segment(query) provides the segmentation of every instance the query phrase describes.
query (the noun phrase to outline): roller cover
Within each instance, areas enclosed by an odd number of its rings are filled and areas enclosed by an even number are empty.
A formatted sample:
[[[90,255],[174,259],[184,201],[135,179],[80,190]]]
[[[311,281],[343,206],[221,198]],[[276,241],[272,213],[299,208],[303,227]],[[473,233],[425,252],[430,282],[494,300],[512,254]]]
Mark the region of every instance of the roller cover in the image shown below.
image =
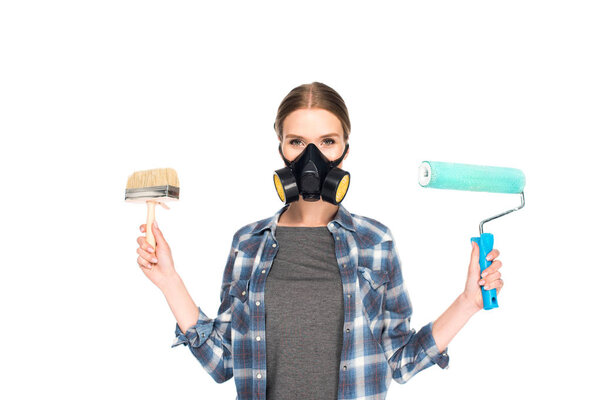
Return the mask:
[[[525,185],[525,175],[521,170],[513,168],[454,163],[433,161],[423,161],[419,168],[419,184],[423,187],[445,189],[502,193],[521,193]]]

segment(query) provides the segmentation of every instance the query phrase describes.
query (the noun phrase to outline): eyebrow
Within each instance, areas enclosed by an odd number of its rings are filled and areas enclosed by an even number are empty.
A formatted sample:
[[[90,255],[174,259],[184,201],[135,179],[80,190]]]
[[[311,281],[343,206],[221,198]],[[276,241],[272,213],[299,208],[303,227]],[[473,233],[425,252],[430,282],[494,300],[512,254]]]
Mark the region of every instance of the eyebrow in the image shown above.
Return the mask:
[[[330,136],[339,136],[341,135],[337,132],[330,132],[332,133],[325,134],[319,137],[320,138],[324,138]],[[286,136],[289,138],[296,138],[305,139],[302,136],[294,134],[287,134]]]

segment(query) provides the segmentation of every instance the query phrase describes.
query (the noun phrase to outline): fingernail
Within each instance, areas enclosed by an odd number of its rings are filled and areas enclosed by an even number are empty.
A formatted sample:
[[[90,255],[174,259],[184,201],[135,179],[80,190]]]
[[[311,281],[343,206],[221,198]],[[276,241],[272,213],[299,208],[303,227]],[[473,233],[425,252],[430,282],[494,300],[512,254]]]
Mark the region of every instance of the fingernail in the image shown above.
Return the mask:
[[[488,254],[486,257],[486,260],[489,260],[487,261],[491,260],[491,255]]]
[[[153,258],[152,261],[153,263],[157,263],[158,259],[157,261],[157,258]]]
[[[154,251],[155,250],[151,247],[148,247],[147,250],[148,252],[153,253]]]
[[[156,220],[154,220],[153,223],[154,227],[158,227]]]
[[[475,242],[473,241],[470,243],[472,244],[472,248],[476,247],[475,246]]]
[[[488,275],[488,272],[483,272],[481,276],[483,278]]]
[[[483,289],[488,290],[489,288],[489,286],[487,285],[483,287],[485,288]]]

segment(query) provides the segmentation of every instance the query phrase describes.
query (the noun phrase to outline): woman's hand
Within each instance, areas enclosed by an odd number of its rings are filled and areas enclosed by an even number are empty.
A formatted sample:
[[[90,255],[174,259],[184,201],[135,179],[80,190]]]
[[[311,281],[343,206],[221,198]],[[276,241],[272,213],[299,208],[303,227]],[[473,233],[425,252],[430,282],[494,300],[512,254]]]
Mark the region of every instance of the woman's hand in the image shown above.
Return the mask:
[[[153,249],[147,241],[145,236],[138,236],[137,241],[139,246],[137,249],[138,256],[137,261],[145,275],[159,288],[168,281],[168,279],[176,275],[170,247],[162,234],[155,221],[153,222],[152,229],[156,242],[156,249]],[[140,226],[141,233],[145,233],[146,224],[145,223]]]
[[[484,289],[489,290],[496,288],[496,294],[498,295],[504,283],[500,278],[501,274],[498,270],[503,264],[500,260],[495,259],[499,254],[498,250],[494,249],[489,252],[487,258],[489,261],[493,260],[490,266],[483,271],[480,270],[479,261],[479,246],[473,241],[473,246],[465,289],[462,295],[469,302],[475,306],[477,311],[483,309],[483,301],[480,287],[484,285]]]

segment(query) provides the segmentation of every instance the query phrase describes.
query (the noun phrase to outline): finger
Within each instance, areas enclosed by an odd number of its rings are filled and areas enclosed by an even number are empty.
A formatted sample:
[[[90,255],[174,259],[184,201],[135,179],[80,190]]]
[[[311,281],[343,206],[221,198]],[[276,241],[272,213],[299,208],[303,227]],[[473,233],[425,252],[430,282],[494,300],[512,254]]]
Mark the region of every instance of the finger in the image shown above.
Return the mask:
[[[481,287],[482,286],[488,285],[495,280],[499,279],[501,275],[500,272],[495,272],[489,275],[484,278],[480,279],[478,283]]]
[[[470,265],[479,265],[479,248],[478,244],[474,241],[472,241],[473,245],[473,247],[471,255]]]
[[[152,230],[155,236],[156,242],[162,244],[166,244],[166,242],[162,233],[158,227],[156,219],[152,225]]]
[[[499,278],[487,284],[487,289],[485,286],[484,289],[487,290],[491,290],[495,288],[497,289],[503,286],[503,282],[502,279]]]
[[[497,259],[493,261],[490,266],[489,266],[482,272],[481,276],[484,277],[491,274],[496,271],[502,266],[502,262],[499,260]]]
[[[145,243],[145,247],[146,247],[148,252],[153,253],[155,252],[155,249],[146,239]]]
[[[498,249],[492,249],[486,256],[486,260],[490,261],[494,259],[500,254]]]
[[[141,232],[145,232],[146,225],[145,223],[141,225],[140,226],[140,230]]]
[[[151,263],[157,263],[158,261],[155,255],[146,251],[141,248],[139,248],[138,247],[137,252],[142,258]]]
[[[137,261],[140,267],[148,269],[152,269],[152,264],[147,261],[140,256],[139,255]]]
[[[150,253],[154,253],[154,249],[148,242],[145,236],[141,236],[137,238],[137,242],[140,247]]]

